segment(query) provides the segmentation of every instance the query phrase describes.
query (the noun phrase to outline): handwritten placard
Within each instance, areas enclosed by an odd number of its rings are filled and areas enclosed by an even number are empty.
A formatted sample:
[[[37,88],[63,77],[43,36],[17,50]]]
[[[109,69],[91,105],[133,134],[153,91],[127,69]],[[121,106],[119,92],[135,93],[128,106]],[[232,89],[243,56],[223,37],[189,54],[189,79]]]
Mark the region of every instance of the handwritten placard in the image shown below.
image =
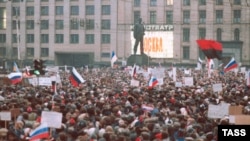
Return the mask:
[[[219,84],[214,84],[212,85],[213,91],[214,92],[221,92],[222,90],[222,83],[217,83]]]
[[[229,107],[230,105],[226,103],[222,103],[218,105],[209,104],[208,109],[208,117],[211,118],[222,118],[227,115],[229,115]]]
[[[3,121],[11,121],[11,112],[10,111],[2,112],[4,111],[0,112],[0,119]]]
[[[137,80],[132,79],[130,85],[133,86],[137,86],[135,87],[139,86],[139,81]]]
[[[50,111],[44,111],[42,112],[41,123],[45,123],[46,124],[50,127],[55,128],[59,128],[60,130],[62,123],[62,113]]]

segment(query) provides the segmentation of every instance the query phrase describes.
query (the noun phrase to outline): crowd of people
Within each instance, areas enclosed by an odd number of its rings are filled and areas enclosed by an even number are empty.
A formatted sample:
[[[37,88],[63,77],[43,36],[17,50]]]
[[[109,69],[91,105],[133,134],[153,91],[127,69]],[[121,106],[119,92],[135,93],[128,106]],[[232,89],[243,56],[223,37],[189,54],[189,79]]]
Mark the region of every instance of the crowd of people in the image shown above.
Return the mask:
[[[250,101],[250,87],[246,85],[245,73],[231,71],[224,74],[221,74],[215,70],[209,77],[206,70],[196,70],[192,69],[190,76],[194,78],[194,84],[191,86],[176,87],[173,78],[168,72],[170,68],[165,69],[165,75],[162,85],[158,85],[153,88],[149,89],[148,86],[149,77],[145,77],[145,74],[136,73],[136,77],[132,77],[128,69],[118,67],[114,68],[104,67],[106,68],[77,69],[84,79],[86,81],[78,87],[72,87],[69,77],[71,74],[65,71],[59,71],[61,82],[56,84],[56,91],[47,86],[36,86],[19,84],[15,85],[4,85],[0,87],[0,106],[1,111],[7,111],[13,108],[20,108],[20,113],[6,124],[3,120],[1,123],[0,136],[5,136],[2,132],[6,131],[6,137],[2,140],[13,141],[29,140],[29,133],[41,124],[41,115],[42,111],[54,111],[62,113],[62,123],[61,128],[50,128],[50,137],[39,140],[50,141],[150,141],[216,141],[218,125],[230,124],[227,116],[218,119],[208,118],[207,113],[209,104],[217,104],[224,102],[233,105],[242,105],[243,108],[248,105]],[[213,92],[212,85],[216,83],[222,83],[222,92]],[[182,69],[177,68],[177,81],[186,75]],[[131,86],[131,79],[135,79],[140,82],[140,86]],[[140,69],[147,70],[146,66]]]

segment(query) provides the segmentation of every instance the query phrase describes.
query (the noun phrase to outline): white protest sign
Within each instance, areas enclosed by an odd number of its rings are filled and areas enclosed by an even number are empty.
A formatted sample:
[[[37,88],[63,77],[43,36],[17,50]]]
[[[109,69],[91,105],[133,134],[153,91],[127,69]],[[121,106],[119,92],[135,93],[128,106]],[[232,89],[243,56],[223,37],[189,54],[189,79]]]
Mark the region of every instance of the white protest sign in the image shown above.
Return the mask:
[[[230,104],[225,103],[221,103],[218,105],[209,104],[208,109],[208,117],[211,118],[223,118],[224,116],[229,114],[229,108]]]
[[[46,68],[48,72],[57,72],[55,73],[59,72],[59,67],[57,66],[47,66]]]
[[[217,83],[219,84],[214,84],[212,85],[213,91],[214,92],[221,92],[222,90],[222,83]]]
[[[29,83],[33,85],[34,86],[40,85],[41,86],[51,86],[52,85],[51,81],[52,82],[50,77],[33,77],[35,78],[30,78],[28,79]]]
[[[164,79],[162,78],[157,78],[158,82],[157,86],[158,85],[163,85],[164,83]]]
[[[11,121],[11,112],[9,111],[5,111],[7,112],[0,112],[0,119],[3,121]]]
[[[62,113],[50,111],[44,111],[42,112],[41,123],[46,123],[49,127],[56,128],[61,128],[62,122]]]
[[[247,82],[246,81],[247,86],[250,86],[250,71],[249,71],[245,74],[246,78]]]
[[[193,86],[194,81],[193,83],[193,77],[184,77],[184,82],[185,86]]]
[[[132,79],[130,85],[133,86],[139,86],[139,81],[137,80]]]
[[[229,115],[229,123],[234,124],[235,124],[235,116],[233,115]]]
[[[165,68],[155,68],[151,70],[153,76],[157,78],[157,79],[160,78],[164,78],[165,76]]]
[[[240,71],[241,73],[245,73],[246,71],[246,67],[240,67]]]
[[[55,74],[57,75],[50,76],[51,81],[56,81],[57,83],[61,83],[61,79],[59,74]]]
[[[182,82],[175,82],[175,87],[182,87]]]
[[[176,81],[176,77],[177,73],[176,71],[176,67],[173,67],[172,72],[173,77],[173,81]]]

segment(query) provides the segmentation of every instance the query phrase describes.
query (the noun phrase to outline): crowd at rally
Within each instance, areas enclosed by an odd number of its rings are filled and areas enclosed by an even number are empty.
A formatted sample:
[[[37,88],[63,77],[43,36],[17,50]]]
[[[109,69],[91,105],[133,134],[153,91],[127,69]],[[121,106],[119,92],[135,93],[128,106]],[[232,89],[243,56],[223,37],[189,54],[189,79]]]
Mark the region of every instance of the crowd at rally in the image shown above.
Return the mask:
[[[194,84],[190,86],[175,87],[175,83],[172,77],[167,72],[170,68],[166,68],[163,84],[149,89],[148,84],[150,78],[138,72],[134,78],[127,69],[104,67],[106,68],[80,69],[76,69],[86,81],[77,87],[73,87],[69,78],[71,74],[64,71],[59,71],[61,82],[56,84],[56,91],[46,86],[18,85],[4,85],[0,87],[0,107],[1,111],[7,111],[13,108],[20,108],[20,113],[5,125],[7,123],[1,120],[0,136],[5,136],[2,132],[6,131],[6,137],[1,140],[14,141],[29,140],[31,131],[38,127],[41,123],[41,115],[42,111],[54,111],[62,113],[62,123],[61,128],[50,128],[49,137],[39,140],[70,141],[217,141],[217,125],[222,124],[230,124],[228,116],[217,119],[208,118],[207,114],[208,108],[208,104],[218,104],[222,102],[228,103],[232,105],[242,105],[243,108],[250,104],[250,87],[246,85],[246,78],[244,73],[232,71],[222,74],[214,70],[209,78],[206,70],[196,70],[192,69],[191,74],[194,80]],[[222,83],[222,92],[213,92],[212,87],[214,83]],[[185,74],[181,68],[177,69],[176,81],[180,80]],[[132,78],[140,82],[140,86],[131,86]],[[141,69],[147,69],[147,67],[141,67]]]

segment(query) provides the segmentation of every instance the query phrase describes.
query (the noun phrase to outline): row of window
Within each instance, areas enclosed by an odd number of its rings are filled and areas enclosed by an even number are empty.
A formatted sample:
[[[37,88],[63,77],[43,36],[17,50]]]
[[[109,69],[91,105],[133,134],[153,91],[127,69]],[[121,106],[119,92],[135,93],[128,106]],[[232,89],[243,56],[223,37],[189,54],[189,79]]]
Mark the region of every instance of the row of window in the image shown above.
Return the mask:
[[[95,13],[95,9],[94,5],[86,5],[85,8],[85,14],[88,15],[94,15]],[[110,15],[111,13],[111,6],[109,5],[102,5],[101,10],[101,14],[104,15]],[[49,6],[41,6],[40,9],[40,15],[43,16],[48,16],[49,14]],[[26,16],[34,16],[35,12],[35,8],[33,6],[29,6],[27,7],[26,8]],[[64,6],[55,6],[55,15],[64,15]],[[79,15],[79,6],[70,6],[70,15]],[[20,16],[20,7],[12,7],[12,16]]]
[[[206,10],[199,10],[198,13],[199,19],[198,23],[201,24],[205,24],[206,22],[207,13]],[[220,24],[224,23],[223,22],[223,10],[216,10],[215,13],[215,23]],[[183,13],[183,19],[182,23],[185,24],[190,24],[191,15],[191,11],[189,10],[184,10]],[[241,10],[233,10],[233,17],[232,22],[235,23],[240,23],[241,21]],[[173,11],[171,10],[167,11],[166,12],[166,24],[173,24]],[[149,12],[150,14],[150,24],[156,24],[157,22],[157,18],[156,11],[151,11]],[[134,11],[134,21],[138,21],[138,20],[141,16],[141,15],[140,11]]]
[[[231,2],[227,0],[226,1],[224,0],[225,1],[221,0],[216,0],[215,3],[217,5],[223,5],[224,1],[227,2],[229,2],[235,5],[241,5],[242,1],[241,3],[241,0],[234,0]],[[139,7],[145,3],[145,1],[143,0],[134,0],[134,7]],[[206,5],[208,3],[212,3],[212,1],[210,0],[198,0],[198,4],[201,5]],[[191,0],[182,0],[182,4],[185,6],[190,6],[191,2]],[[150,0],[149,5],[150,6],[152,7],[157,6],[157,0]],[[173,5],[173,0],[166,0],[166,5]]]
[[[190,42],[190,29],[188,28],[183,28],[183,42]],[[199,28],[198,30],[199,34],[198,32],[199,36],[199,39],[205,39],[206,37],[206,29],[204,28]],[[236,28],[234,31],[233,36],[233,40],[236,41],[240,41],[240,32],[239,28]],[[218,28],[216,31],[216,39],[217,41],[221,41],[223,40],[222,37],[222,32],[223,32],[221,28]]]
[[[183,46],[182,51],[183,51],[182,53],[183,59],[188,59],[186,60],[190,59],[190,47],[188,46]],[[49,48],[41,48],[40,51],[40,57],[48,57],[49,55]],[[26,54],[24,54],[28,57],[34,57],[34,48],[30,47],[27,47],[26,50]],[[0,56],[6,56],[7,52],[6,54],[6,48],[4,47],[0,47]],[[12,51],[11,55],[13,56],[17,56],[18,55],[18,51],[16,47],[13,47],[11,53]],[[104,58],[108,58],[110,57],[110,53],[104,53],[106,52],[102,53],[101,52],[101,57]],[[201,53],[200,54],[201,56]]]
[[[95,42],[95,38],[94,34],[86,34],[85,37],[85,44],[94,44]],[[101,37],[101,43],[104,44],[109,44],[111,39],[110,34],[102,34]],[[70,43],[75,44],[79,43],[79,34],[70,34]],[[64,34],[55,34],[55,43],[64,43]],[[34,43],[35,41],[35,35],[33,34],[26,34],[26,43]],[[49,34],[41,34],[40,38],[40,42],[43,43],[49,43]],[[6,41],[6,34],[0,34],[0,43],[5,43]],[[18,39],[18,38],[17,34],[12,34],[12,43],[17,43]]]
[[[49,55],[49,48],[41,48],[40,51],[40,57],[48,57]],[[34,48],[30,47],[28,47],[26,48],[26,52],[25,56],[30,57],[34,57]],[[0,47],[0,56],[5,56],[7,55],[6,48],[4,47]],[[18,51],[17,47],[13,47],[11,51],[11,55],[14,56],[18,56]]]
[[[96,28],[99,28],[99,26],[96,24],[94,19],[90,19],[84,20],[83,19],[79,20],[75,18],[72,18],[70,21],[70,29],[75,30],[79,29],[80,27],[84,27],[84,29],[89,30],[94,30],[95,28],[95,26],[97,26]],[[36,24],[40,26],[40,29],[46,30],[47,29],[51,26],[49,22],[49,20],[40,20],[40,23],[35,24],[35,21],[33,20],[26,20],[26,29],[34,29]],[[100,28],[103,30],[110,30],[111,28],[111,21],[108,19],[104,19],[102,20],[101,21],[101,26]],[[55,20],[53,27],[58,30],[62,30],[65,28],[64,24],[64,20]],[[16,20],[13,20],[12,23],[12,29],[16,29],[17,24],[20,30],[20,21],[18,21],[18,25]],[[5,29],[6,27],[6,25],[2,23],[6,21],[0,19],[0,29]]]

